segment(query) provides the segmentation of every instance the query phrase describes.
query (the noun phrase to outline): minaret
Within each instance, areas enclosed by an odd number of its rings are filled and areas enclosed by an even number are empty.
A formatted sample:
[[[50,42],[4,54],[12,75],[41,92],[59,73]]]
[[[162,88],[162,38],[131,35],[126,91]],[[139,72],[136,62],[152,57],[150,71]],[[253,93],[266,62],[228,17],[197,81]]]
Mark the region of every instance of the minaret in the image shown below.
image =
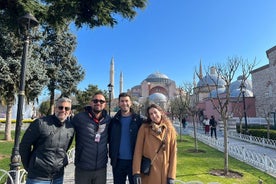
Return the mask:
[[[123,91],[123,73],[121,71],[120,76],[120,93],[124,92]]]
[[[199,75],[199,79],[202,79],[203,77],[202,68],[202,64],[200,59],[200,64]]]
[[[114,87],[115,89],[114,82],[114,58],[112,57],[110,65],[110,84],[112,84],[113,88],[112,87],[111,99],[114,99]]]

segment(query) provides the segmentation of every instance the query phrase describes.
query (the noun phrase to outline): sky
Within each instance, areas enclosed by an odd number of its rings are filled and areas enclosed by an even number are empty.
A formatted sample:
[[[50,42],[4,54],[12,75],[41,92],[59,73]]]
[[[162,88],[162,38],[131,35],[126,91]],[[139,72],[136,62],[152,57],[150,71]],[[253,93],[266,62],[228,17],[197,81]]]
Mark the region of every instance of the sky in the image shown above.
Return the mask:
[[[99,89],[106,90],[109,83],[110,62],[114,57],[115,71],[114,84],[116,97],[119,92],[119,87],[120,73],[122,72],[124,81],[123,90],[126,91],[132,87],[138,85],[152,73],[160,72],[176,82],[176,86],[180,86],[187,82],[193,83],[194,72],[198,70],[200,61],[203,67],[203,73],[210,66],[219,63],[225,63],[229,57],[240,57],[252,64],[255,59],[257,63],[256,69],[269,63],[266,55],[266,51],[276,45],[276,15],[275,11],[276,5],[276,0],[180,0],[149,0],[145,9],[139,10],[137,16],[131,21],[118,17],[118,24],[113,27],[99,27],[92,29],[85,27],[78,29],[73,29],[73,33],[76,34],[78,44],[75,52],[78,62],[86,72],[84,80],[78,85],[78,89],[85,90],[89,84],[98,85]]]

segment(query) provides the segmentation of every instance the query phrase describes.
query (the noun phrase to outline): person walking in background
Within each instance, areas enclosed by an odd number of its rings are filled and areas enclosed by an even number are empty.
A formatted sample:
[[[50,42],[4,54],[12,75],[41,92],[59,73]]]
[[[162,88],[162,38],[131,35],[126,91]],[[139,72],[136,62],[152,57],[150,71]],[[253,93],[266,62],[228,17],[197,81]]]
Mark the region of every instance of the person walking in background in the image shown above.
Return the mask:
[[[209,135],[210,128],[210,124],[209,120],[207,116],[206,115],[203,121],[204,126],[205,124],[205,134],[208,134]]]
[[[186,122],[186,118],[184,116],[182,119],[182,125],[183,129],[185,129],[187,124]]]
[[[109,128],[109,154],[111,161],[112,168],[113,174],[113,178],[114,184],[126,184],[126,177],[128,177],[129,183],[133,184],[132,171],[132,163],[136,140],[138,132],[143,120],[140,115],[136,114],[132,108],[132,101],[130,95],[126,93],[121,93],[119,96],[119,105],[120,109],[115,115],[112,119]]]
[[[32,123],[30,124],[22,138],[20,145],[19,150],[24,168],[28,172],[27,177],[26,184],[62,184],[64,176],[64,168],[68,163],[67,152],[72,142],[74,135],[74,130],[72,125],[69,121],[68,118],[71,113],[71,99],[64,97],[60,97],[56,102],[54,111],[54,115],[50,115],[37,119]]]
[[[75,165],[75,184],[104,184],[106,183],[108,155],[107,143],[108,141],[108,127],[111,119],[106,110],[105,109],[106,105],[106,101],[104,96],[102,92],[96,92],[92,98],[89,106],[85,107],[85,112],[81,112],[75,115],[72,120],[72,123],[75,129],[76,134]]]
[[[147,122],[142,124],[139,130],[136,145],[134,154],[133,167],[134,183],[137,184],[141,183],[144,184],[151,184],[155,183],[162,184],[173,184],[176,177],[177,153],[177,134],[170,120],[165,114],[164,110],[159,106],[155,104],[151,104],[147,109]],[[150,170],[149,174],[145,174],[141,173],[141,164],[142,156],[146,157],[150,159],[152,164]]]
[[[217,138],[217,131],[216,133],[217,122],[212,114],[210,121],[211,131],[211,136],[212,138],[214,133],[216,140]]]

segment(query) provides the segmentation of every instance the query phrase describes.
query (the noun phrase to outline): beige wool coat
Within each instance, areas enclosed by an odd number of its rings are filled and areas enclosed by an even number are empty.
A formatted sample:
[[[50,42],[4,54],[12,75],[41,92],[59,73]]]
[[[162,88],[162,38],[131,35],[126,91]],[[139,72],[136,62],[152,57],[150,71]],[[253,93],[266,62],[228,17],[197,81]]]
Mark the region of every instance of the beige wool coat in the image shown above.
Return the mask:
[[[169,127],[162,123],[160,124],[164,126],[164,129],[160,135],[153,131],[150,124],[143,124],[140,128],[138,133],[133,162],[133,174],[141,174],[142,180],[142,184],[167,184],[167,178],[176,179],[177,151],[177,143],[175,131],[170,130],[175,127]],[[140,168],[142,155],[149,158],[153,159],[155,154],[157,151],[165,134],[167,129],[167,136],[165,142],[165,146],[161,148],[158,154],[151,167],[149,176],[140,173]]]

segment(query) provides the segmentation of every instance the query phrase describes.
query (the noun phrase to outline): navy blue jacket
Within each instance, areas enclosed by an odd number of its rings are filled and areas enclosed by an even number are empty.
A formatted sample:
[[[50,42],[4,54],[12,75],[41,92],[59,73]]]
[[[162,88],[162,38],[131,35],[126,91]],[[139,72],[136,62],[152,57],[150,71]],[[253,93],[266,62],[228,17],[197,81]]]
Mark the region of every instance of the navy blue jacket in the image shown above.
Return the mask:
[[[107,147],[108,141],[108,128],[111,118],[107,114],[106,110],[102,110],[102,118],[99,123],[96,123],[87,111],[85,112],[81,112],[74,116],[72,120],[72,123],[75,129],[76,146],[75,153],[75,165],[76,167],[84,170],[93,171],[108,167],[107,166],[108,158],[108,151]],[[99,141],[96,141],[96,137],[97,131],[99,135],[100,133],[100,137]]]
[[[109,128],[109,156],[111,160],[111,164],[114,168],[116,165],[119,153],[120,144],[121,134],[122,134],[121,129],[121,121],[120,123],[121,116],[121,112],[120,109],[112,119]],[[144,120],[137,114],[131,109],[132,115],[132,120],[130,124],[130,130],[129,128],[130,134],[130,141],[132,154],[134,154],[134,152],[138,131],[141,125]]]

